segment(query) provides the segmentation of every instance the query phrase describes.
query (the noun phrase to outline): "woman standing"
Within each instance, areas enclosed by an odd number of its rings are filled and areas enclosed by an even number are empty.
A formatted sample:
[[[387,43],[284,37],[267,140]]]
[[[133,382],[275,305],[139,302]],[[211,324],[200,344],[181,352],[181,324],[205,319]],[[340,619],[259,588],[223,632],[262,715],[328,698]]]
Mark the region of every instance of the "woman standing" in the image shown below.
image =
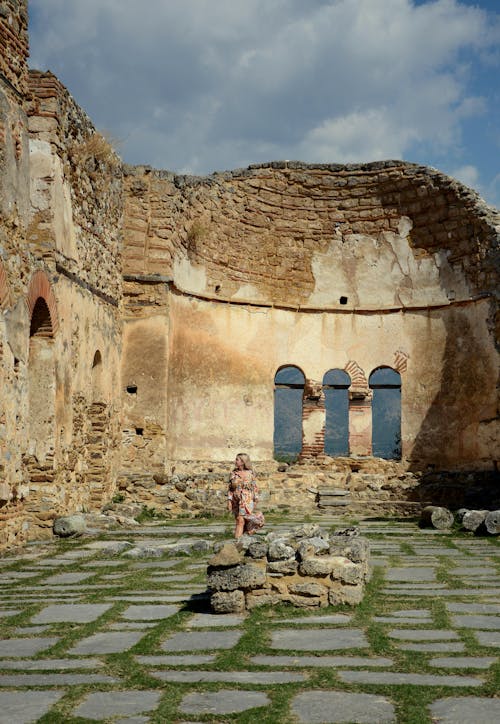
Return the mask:
[[[258,500],[258,489],[250,458],[246,453],[239,453],[235,459],[235,466],[230,475],[228,494],[228,510],[232,512],[235,517],[235,525],[234,536],[237,540],[244,532],[251,535],[265,524],[263,514],[255,511],[255,505]]]

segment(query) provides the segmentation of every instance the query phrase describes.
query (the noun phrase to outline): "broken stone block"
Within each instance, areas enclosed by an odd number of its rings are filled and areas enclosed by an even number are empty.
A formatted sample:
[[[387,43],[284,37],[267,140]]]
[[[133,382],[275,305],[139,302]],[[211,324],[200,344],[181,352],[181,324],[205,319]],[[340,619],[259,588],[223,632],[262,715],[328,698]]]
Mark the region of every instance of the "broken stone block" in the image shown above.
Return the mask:
[[[282,540],[278,539],[270,543],[267,555],[269,560],[269,561],[273,561],[286,560],[295,557],[295,551],[292,547],[288,545]]]
[[[209,559],[208,564],[210,567],[217,568],[231,567],[237,565],[241,562],[241,555],[234,543],[225,543],[222,547],[216,554]]]
[[[56,518],[53,523],[53,530],[54,534],[60,537],[68,537],[80,535],[87,530],[86,522],[84,516],[80,514],[73,515]]]
[[[219,591],[214,593],[211,598],[211,604],[212,610],[216,613],[224,614],[225,613],[238,613],[245,610],[245,597],[243,592],[239,590],[236,590],[228,592]]]
[[[288,587],[290,593],[308,597],[326,597],[328,594],[328,588],[318,583],[307,581],[309,582],[297,583],[291,583]]]
[[[329,590],[328,601],[330,605],[346,604],[351,605],[356,605],[361,602],[363,595],[363,584],[348,585],[337,584]]]
[[[284,575],[287,574],[296,574],[298,567],[298,562],[293,558],[289,558],[291,559],[280,561],[269,561],[267,565],[267,571],[270,573],[276,573]]]
[[[266,572],[264,567],[253,564],[246,564],[224,569],[215,569],[209,568],[207,582],[208,588],[217,591],[231,591],[238,588],[245,589],[250,589],[257,588],[264,585],[266,581]]]

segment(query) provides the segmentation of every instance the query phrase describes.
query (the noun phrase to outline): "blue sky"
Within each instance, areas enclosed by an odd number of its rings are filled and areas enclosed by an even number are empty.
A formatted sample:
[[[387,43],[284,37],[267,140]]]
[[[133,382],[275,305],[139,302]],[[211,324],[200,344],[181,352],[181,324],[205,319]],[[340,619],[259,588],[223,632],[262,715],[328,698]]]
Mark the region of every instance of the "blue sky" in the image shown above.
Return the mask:
[[[433,166],[475,188],[489,203],[500,206],[500,3],[496,0],[431,0],[163,0],[30,0],[31,67],[54,72],[88,113],[99,130],[109,133],[126,163],[142,163],[179,172],[202,174],[278,159],[342,163],[397,158]]]

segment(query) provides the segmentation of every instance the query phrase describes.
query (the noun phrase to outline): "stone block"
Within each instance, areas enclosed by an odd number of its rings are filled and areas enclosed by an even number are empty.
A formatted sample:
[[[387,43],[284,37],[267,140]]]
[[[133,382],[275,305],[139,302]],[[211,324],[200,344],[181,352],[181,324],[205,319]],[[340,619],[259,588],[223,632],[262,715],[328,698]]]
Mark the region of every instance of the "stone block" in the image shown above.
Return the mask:
[[[351,605],[357,605],[362,601],[363,595],[363,585],[359,583],[354,585],[344,585],[337,583],[329,590],[328,601],[330,605],[346,604]]]
[[[230,592],[222,591],[215,592],[211,597],[210,601],[212,610],[216,613],[220,614],[231,613],[239,613],[245,610],[245,594],[240,590],[228,591]]]
[[[84,515],[75,514],[73,515],[56,518],[53,523],[53,530],[54,534],[60,537],[69,537],[79,535],[86,531],[86,523]]]
[[[240,565],[225,569],[209,569],[207,581],[208,588],[217,591],[231,591],[238,588],[245,589],[251,589],[260,587],[264,585],[266,581],[266,572],[264,567],[249,563],[249,564]]]

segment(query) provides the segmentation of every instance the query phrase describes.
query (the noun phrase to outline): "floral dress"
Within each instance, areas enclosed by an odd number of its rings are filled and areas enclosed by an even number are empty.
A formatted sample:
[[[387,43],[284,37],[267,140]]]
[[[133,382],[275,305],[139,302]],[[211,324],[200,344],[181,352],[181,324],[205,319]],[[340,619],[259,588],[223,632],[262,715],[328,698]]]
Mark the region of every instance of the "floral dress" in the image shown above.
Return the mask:
[[[245,521],[244,528],[245,533],[252,534],[264,525],[264,517],[262,513],[255,511],[255,504],[258,500],[258,488],[252,472],[249,480],[239,471],[232,471],[230,479],[230,483],[236,483],[236,488],[231,491],[231,485],[228,491],[228,498],[231,503],[231,507],[234,517],[242,515]]]

